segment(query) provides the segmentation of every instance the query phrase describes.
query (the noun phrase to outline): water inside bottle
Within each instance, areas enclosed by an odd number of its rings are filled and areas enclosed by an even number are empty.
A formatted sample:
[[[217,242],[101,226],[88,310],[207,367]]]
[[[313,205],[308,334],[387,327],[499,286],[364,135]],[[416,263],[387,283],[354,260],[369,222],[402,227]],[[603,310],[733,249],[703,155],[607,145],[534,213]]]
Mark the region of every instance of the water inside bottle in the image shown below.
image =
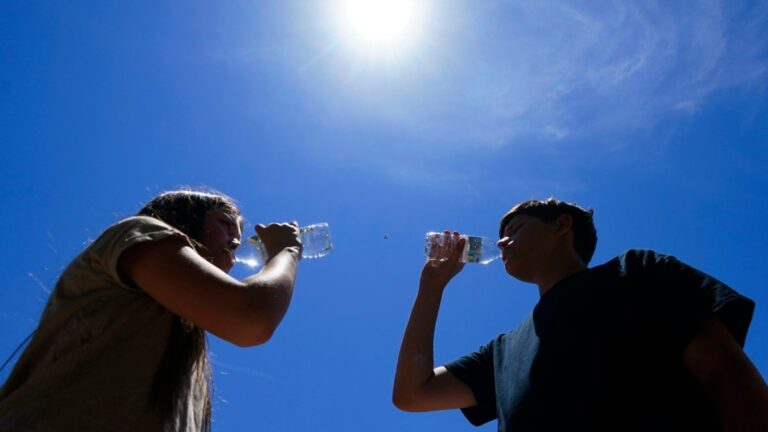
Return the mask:
[[[327,255],[332,251],[333,247],[329,228],[327,223],[323,222],[306,226],[299,229],[303,248],[302,258],[311,259],[320,258]],[[236,252],[235,263],[242,264],[254,268],[264,265],[266,254],[262,243],[255,236],[244,239],[241,245]]]
[[[258,249],[262,246],[261,245],[256,238],[250,237],[244,239],[236,252],[235,263],[239,264],[243,264],[249,267],[258,267],[264,265],[263,258],[265,252]]]
[[[317,223],[300,228],[301,237],[303,248],[302,257],[312,259],[322,257],[330,253],[333,247],[331,241],[329,228],[327,223]]]
[[[460,261],[466,263],[474,263],[487,264],[500,257],[500,252],[494,241],[486,237],[462,235],[460,237],[466,241]],[[426,233],[425,254],[428,259],[443,261],[448,259],[455,247],[458,240],[455,236],[447,236],[443,233],[433,232]]]

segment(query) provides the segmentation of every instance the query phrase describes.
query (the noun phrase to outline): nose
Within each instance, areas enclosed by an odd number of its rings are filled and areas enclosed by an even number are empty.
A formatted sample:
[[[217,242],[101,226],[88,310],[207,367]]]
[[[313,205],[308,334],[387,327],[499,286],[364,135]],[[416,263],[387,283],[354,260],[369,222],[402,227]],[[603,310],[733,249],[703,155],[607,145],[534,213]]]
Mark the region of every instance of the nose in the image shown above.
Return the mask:
[[[239,246],[241,243],[242,232],[239,226],[238,225],[234,225],[234,227],[231,227],[227,234],[230,238],[232,242],[236,243],[236,246]]]
[[[229,230],[228,234],[232,237],[236,239],[238,239],[240,238],[242,233],[239,226],[235,225],[234,227]]]
[[[499,240],[498,240],[496,244],[499,249],[503,249],[509,244],[510,238],[508,237],[504,237]]]

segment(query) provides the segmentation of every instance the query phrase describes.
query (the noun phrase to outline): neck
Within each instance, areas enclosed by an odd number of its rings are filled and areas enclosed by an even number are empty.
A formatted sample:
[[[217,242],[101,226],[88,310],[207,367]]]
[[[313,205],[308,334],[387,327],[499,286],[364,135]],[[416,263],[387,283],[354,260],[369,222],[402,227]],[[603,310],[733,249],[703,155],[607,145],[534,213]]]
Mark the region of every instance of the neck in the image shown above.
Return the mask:
[[[586,269],[587,267],[579,257],[575,256],[568,256],[555,259],[550,267],[548,272],[540,277],[537,283],[539,290],[540,296],[542,296],[557,283],[568,276]]]

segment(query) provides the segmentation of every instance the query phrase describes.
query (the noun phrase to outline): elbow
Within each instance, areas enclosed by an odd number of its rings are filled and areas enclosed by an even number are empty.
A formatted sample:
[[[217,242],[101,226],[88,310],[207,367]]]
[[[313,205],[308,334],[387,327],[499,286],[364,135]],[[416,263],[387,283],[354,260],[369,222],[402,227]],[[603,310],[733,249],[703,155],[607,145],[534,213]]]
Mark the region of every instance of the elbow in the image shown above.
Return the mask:
[[[426,410],[421,408],[418,405],[411,402],[400,399],[393,398],[393,403],[395,407],[402,411],[409,412],[421,412]]]
[[[260,345],[266,343],[271,339],[277,328],[277,323],[264,314],[253,313],[243,319],[237,327],[237,331],[229,341],[239,347],[250,347]]]
[[[272,337],[276,329],[276,326],[262,320],[258,320],[250,325],[245,327],[244,329],[232,343],[240,347],[250,347],[263,344],[269,341]]]
[[[410,412],[415,412],[420,411],[417,404],[413,397],[409,397],[408,393],[398,389],[399,388],[395,387],[392,394],[392,402],[395,407],[403,411]]]
[[[243,305],[238,322],[238,330],[236,340],[231,341],[236,345],[242,347],[249,347],[263,344],[269,341],[272,337],[283,318],[285,311],[285,307],[264,307],[270,302],[265,302],[263,298],[257,298],[257,301],[248,302]]]
[[[407,408],[407,404],[400,395],[399,395],[395,392],[393,392],[392,397],[392,402],[395,407],[403,411],[409,411]]]
[[[246,334],[239,336],[230,341],[235,345],[242,348],[251,347],[263,344],[267,342],[271,339],[273,332],[261,331],[251,331]]]

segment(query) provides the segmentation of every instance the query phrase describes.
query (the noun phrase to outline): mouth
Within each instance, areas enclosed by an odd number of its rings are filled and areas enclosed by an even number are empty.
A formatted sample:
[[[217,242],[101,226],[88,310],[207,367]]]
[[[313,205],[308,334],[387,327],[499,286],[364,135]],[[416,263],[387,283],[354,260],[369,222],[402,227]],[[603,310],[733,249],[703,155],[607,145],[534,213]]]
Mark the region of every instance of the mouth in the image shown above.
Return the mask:
[[[501,256],[502,262],[506,264],[510,259],[511,252],[510,252],[508,248],[504,248],[503,250],[502,248]]]
[[[223,251],[229,259],[230,265],[233,265],[235,262],[236,261],[235,252],[233,249],[225,248]]]

